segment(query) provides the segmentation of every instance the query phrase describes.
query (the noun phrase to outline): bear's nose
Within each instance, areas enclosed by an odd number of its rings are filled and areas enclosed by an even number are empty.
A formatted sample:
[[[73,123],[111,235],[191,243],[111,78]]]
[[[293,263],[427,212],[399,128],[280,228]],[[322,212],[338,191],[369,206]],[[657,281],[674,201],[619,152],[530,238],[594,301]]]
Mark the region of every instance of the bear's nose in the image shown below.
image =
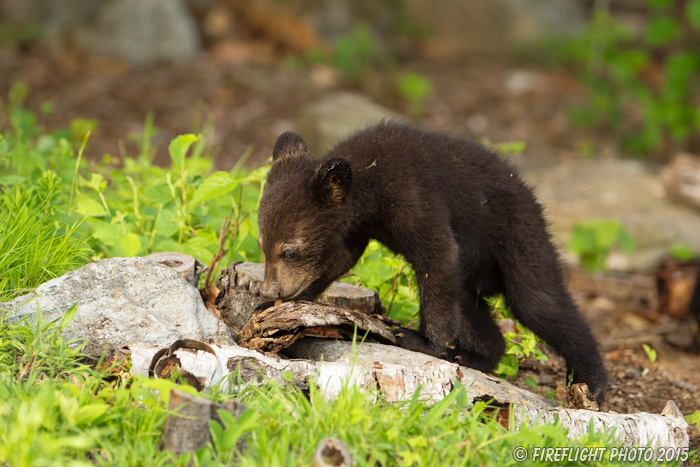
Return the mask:
[[[260,290],[261,295],[266,298],[273,299],[277,299],[281,298],[279,283],[274,281],[270,281],[264,280]]]

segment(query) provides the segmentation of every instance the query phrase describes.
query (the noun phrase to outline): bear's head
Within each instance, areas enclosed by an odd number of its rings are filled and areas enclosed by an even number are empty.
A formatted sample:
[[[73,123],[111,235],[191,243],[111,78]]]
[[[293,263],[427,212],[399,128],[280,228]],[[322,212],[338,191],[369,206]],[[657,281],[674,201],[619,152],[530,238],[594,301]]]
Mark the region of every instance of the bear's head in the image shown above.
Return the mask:
[[[342,257],[347,256],[345,241],[352,222],[352,211],[349,206],[352,172],[348,161],[340,158],[318,161],[311,158],[304,140],[296,133],[286,132],[278,138],[273,151],[273,162],[268,174],[259,210],[260,246],[265,256],[265,279],[260,293],[267,298],[288,300],[295,299],[313,300],[332,281],[348,269],[341,270]]]

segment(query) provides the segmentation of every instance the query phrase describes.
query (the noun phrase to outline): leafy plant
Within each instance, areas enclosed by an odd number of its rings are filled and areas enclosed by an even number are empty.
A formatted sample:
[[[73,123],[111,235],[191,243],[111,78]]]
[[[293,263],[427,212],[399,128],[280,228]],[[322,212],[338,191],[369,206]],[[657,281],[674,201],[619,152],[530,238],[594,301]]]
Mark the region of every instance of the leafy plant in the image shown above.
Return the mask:
[[[421,117],[425,112],[425,103],[427,99],[432,93],[432,84],[424,75],[413,72],[404,72],[399,74],[397,81],[397,86],[400,96],[406,101],[408,108],[408,114],[415,118]]]
[[[372,240],[361,258],[351,272],[350,278],[346,279],[378,292],[380,298],[383,302],[389,317],[406,322],[417,322],[419,306],[418,295],[415,289],[415,276],[413,270],[403,257],[395,255],[377,241]]]
[[[680,243],[670,245],[669,250],[669,254],[675,259],[681,261],[689,261],[697,258],[697,255],[688,245]]]
[[[616,220],[603,219],[579,222],[574,225],[573,233],[568,246],[571,251],[579,255],[581,262],[581,266],[590,271],[604,270],[606,266],[606,260],[612,248],[618,246],[627,254],[634,253],[635,243],[622,223]]]
[[[652,364],[656,362],[657,356],[657,352],[648,345],[647,344],[643,344],[642,346],[644,351],[647,356],[647,357]]]
[[[361,22],[356,24],[350,33],[343,35],[335,42],[332,53],[331,61],[334,67],[344,76],[353,82],[358,82],[362,80],[369,71],[370,67],[375,56],[377,46],[369,25]]]
[[[674,8],[674,2],[647,0],[649,11],[645,16],[641,33],[637,34],[625,24],[611,17],[607,11],[597,8],[585,34],[568,42],[551,45],[550,50],[558,50],[565,62],[574,64],[579,74],[579,79],[586,87],[588,95],[583,107],[572,112],[572,119],[583,124],[600,124],[610,127],[620,137],[625,148],[637,154],[659,153],[684,148],[692,134],[700,128],[700,95],[699,88],[700,54],[694,46],[700,36],[700,0],[690,0],[684,3],[685,9]]]
[[[54,175],[57,195],[51,201],[63,214],[63,221],[74,227],[71,236],[77,232],[90,237],[89,242],[94,251],[94,257],[143,255],[158,251],[178,251],[190,254],[212,266],[227,264],[235,259],[259,260],[260,254],[257,244],[257,207],[267,167],[262,167],[252,171],[243,169],[245,154],[231,171],[211,173],[213,159],[206,155],[206,139],[194,134],[178,136],[170,144],[171,167],[164,168],[153,165],[154,148],[150,142],[155,133],[152,117],[147,118],[143,134],[139,139],[140,150],[136,157],[124,156],[123,167],[116,169],[107,157],[102,163],[88,163],[82,155],[95,122],[78,119],[71,122],[71,128],[48,135],[41,132],[36,114],[21,107],[28,93],[26,86],[20,84],[13,86],[9,95],[7,108],[11,116],[11,130],[0,139],[0,166],[7,169],[0,178],[0,184],[15,186],[21,192],[41,178],[47,166]],[[220,227],[228,219],[235,219],[237,223],[228,230],[229,236],[221,238]],[[208,277],[216,277],[215,270]]]
[[[538,346],[541,342],[537,336],[517,321],[515,321],[515,332],[507,332],[503,334],[506,341],[506,350],[494,373],[499,376],[504,377],[516,377],[519,369],[519,364],[525,359],[531,356],[535,357],[539,361],[548,361],[548,357],[542,351]],[[501,295],[488,300],[497,316],[503,319],[514,319],[511,312],[506,306],[504,298]]]

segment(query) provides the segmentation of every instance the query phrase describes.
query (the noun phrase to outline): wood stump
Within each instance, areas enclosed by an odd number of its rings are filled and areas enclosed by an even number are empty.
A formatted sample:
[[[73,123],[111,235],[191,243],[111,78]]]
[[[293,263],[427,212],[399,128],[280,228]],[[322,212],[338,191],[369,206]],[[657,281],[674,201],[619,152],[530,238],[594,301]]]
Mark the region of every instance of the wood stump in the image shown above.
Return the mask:
[[[238,334],[251,317],[256,307],[267,300],[260,295],[260,288],[264,279],[264,264],[245,262],[235,262],[222,271],[218,286],[220,290],[215,302],[216,307],[220,313],[223,320],[230,328],[234,338],[238,339]],[[326,291],[319,296],[316,302],[365,314],[383,314],[384,310],[377,292],[345,283],[334,282]]]

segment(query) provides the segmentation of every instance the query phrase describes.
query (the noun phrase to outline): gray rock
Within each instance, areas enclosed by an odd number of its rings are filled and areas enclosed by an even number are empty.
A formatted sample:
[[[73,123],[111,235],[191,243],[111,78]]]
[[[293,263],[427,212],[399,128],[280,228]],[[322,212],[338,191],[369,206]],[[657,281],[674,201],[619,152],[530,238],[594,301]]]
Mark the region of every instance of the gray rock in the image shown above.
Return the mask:
[[[190,58],[201,49],[200,39],[194,18],[184,0],[8,0],[3,12],[13,24],[40,24],[44,35],[53,42],[57,39],[68,38],[93,54],[118,58],[140,64],[163,60],[180,60]]]
[[[402,116],[392,110],[376,104],[364,95],[347,92],[337,92],[310,104],[303,108],[295,123],[296,131],[305,139],[312,155],[320,156],[338,142],[353,132],[384,119],[391,119],[402,120]]]
[[[76,38],[79,45],[95,54],[119,58],[140,64],[163,60],[181,60],[193,57],[202,48],[195,21],[183,0],[111,0],[104,3],[97,14],[94,22],[76,31]]]
[[[669,247],[676,243],[683,243],[700,253],[700,217],[693,209],[676,204],[661,196],[661,181],[659,176],[653,173],[642,162],[631,160],[573,160],[572,161],[525,171],[524,177],[534,189],[544,207],[557,243],[565,252],[575,223],[580,221],[605,218],[620,220],[636,242],[636,250],[630,257],[619,252],[610,255],[608,265],[610,269],[625,270],[652,270],[668,255]]]
[[[140,341],[152,345],[163,346],[183,337],[225,344],[233,344],[228,328],[205,307],[197,289],[191,285],[174,269],[140,257],[128,258],[109,258],[90,264],[40,285],[34,292],[6,303],[0,304],[0,308],[10,311],[8,319],[13,322],[27,317],[31,323],[39,307],[45,320],[61,319],[74,303],[79,303],[76,316],[63,333],[67,340],[86,338],[91,345],[99,349],[106,347],[117,347],[132,341]]]

